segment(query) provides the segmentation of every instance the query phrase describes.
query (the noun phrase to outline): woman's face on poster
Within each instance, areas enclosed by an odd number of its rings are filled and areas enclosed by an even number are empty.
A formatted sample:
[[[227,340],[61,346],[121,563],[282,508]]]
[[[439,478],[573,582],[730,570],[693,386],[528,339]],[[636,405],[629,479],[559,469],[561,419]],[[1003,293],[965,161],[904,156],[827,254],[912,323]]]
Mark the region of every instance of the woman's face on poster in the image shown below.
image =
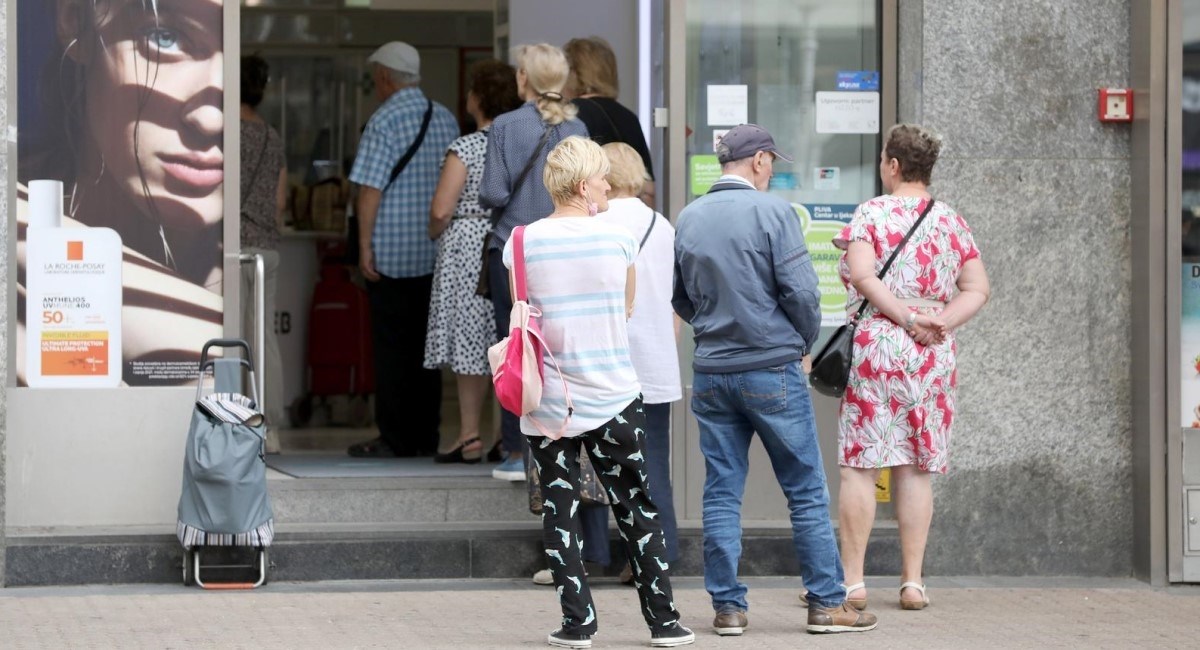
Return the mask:
[[[221,0],[157,0],[157,12],[152,0],[81,0],[95,3],[96,42],[82,61],[87,71],[87,132],[96,150],[102,154],[104,169],[142,211],[150,211],[143,197],[149,194],[165,227],[192,231],[219,222],[222,216],[223,154],[223,83],[222,4]]]

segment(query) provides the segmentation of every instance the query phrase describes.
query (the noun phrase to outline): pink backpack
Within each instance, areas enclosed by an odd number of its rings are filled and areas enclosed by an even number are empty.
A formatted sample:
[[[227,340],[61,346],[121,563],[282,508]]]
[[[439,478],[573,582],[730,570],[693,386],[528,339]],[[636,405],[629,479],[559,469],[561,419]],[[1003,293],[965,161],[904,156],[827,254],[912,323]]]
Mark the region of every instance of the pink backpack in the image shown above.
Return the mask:
[[[493,372],[493,381],[496,397],[503,408],[517,415],[526,416],[539,406],[543,391],[544,369],[543,353],[548,354],[563,383],[567,414],[558,432],[550,431],[534,418],[529,418],[541,434],[552,439],[561,438],[573,413],[573,407],[568,388],[557,363],[546,347],[537,323],[542,312],[528,303],[524,249],[525,225],[513,229],[513,273],[516,294],[510,317],[510,335],[488,349],[488,359]]]

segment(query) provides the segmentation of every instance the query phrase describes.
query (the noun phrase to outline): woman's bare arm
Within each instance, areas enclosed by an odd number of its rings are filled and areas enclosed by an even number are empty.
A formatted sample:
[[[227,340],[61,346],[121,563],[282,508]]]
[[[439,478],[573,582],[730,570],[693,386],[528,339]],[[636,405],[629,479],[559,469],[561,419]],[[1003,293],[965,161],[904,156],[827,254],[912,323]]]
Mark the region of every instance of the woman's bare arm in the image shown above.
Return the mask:
[[[634,265],[630,265],[627,270],[627,278],[625,290],[626,315],[627,319],[632,317],[634,309],[634,303],[636,295],[636,271]]]
[[[852,241],[847,248],[847,262],[849,267],[850,281],[857,291],[879,311],[901,327],[905,326],[911,312],[908,307],[899,301],[883,282],[876,276],[874,247],[866,241]],[[910,332],[919,343],[926,344],[939,342],[946,332],[942,316],[932,317],[919,314],[914,321],[914,327]]]
[[[438,239],[449,225],[467,179],[467,168],[456,153],[450,151],[447,155],[430,208],[430,219],[428,227],[428,234],[431,239]]]
[[[943,311],[941,317],[944,321],[944,327],[946,331],[955,330],[973,318],[990,298],[990,283],[983,262],[978,258],[974,258],[964,264],[957,284],[959,291],[958,295],[954,297]]]

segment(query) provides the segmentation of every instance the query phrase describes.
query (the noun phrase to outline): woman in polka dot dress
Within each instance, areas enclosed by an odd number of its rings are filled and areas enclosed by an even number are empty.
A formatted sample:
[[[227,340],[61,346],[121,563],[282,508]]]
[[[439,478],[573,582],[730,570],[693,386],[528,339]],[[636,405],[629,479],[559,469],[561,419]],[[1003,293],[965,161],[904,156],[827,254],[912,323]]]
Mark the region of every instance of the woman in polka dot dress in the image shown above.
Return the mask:
[[[514,69],[502,62],[491,60],[475,63],[470,72],[467,108],[480,130],[453,141],[447,152],[438,186],[431,205],[429,235],[439,242],[429,314],[424,364],[426,368],[449,366],[456,375],[461,422],[460,437],[452,449],[435,457],[436,462],[479,462],[482,454],[479,425],[482,408],[490,382],[491,373],[487,358],[487,349],[496,342],[492,302],[475,294],[482,263],[481,252],[484,240],[490,229],[490,210],[478,205],[478,193],[486,156],[488,128],[495,117],[520,106]]]

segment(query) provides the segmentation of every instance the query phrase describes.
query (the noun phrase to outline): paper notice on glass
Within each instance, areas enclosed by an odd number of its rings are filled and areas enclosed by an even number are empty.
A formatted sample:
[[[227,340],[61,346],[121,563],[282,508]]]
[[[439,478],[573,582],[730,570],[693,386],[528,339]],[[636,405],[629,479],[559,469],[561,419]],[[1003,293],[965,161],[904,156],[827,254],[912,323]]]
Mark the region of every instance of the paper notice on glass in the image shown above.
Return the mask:
[[[728,133],[729,129],[718,129],[713,131],[713,151],[715,152],[719,143],[721,138],[727,133]]]
[[[880,96],[878,92],[816,92],[815,128],[817,133],[832,134],[879,134],[880,112]]]
[[[707,90],[707,122],[708,126],[738,125],[748,122],[748,85],[708,85]]]

